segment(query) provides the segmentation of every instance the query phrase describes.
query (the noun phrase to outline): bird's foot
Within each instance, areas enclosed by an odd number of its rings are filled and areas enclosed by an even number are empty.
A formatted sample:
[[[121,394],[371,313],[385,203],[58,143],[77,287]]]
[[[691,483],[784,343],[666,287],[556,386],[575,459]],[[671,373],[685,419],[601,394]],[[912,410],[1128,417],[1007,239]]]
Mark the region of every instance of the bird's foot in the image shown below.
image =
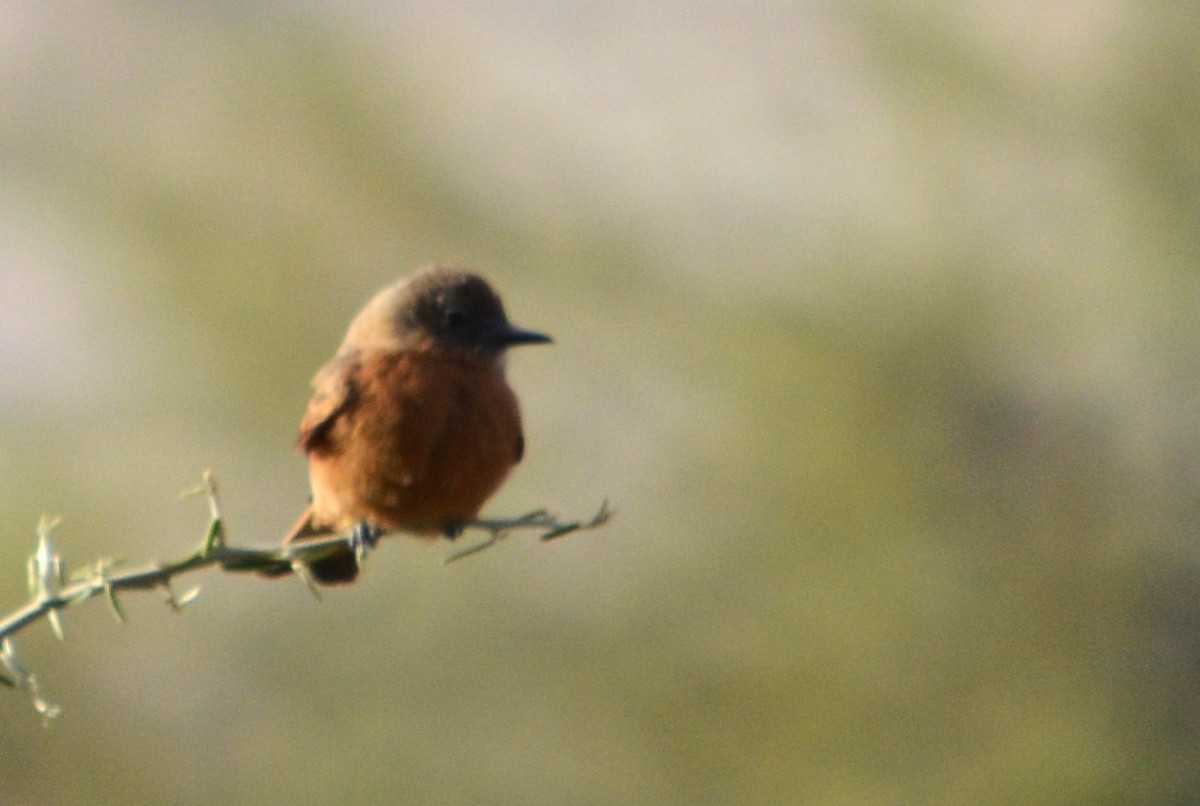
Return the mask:
[[[383,533],[381,529],[365,520],[360,520],[354,527],[350,535],[349,546],[354,552],[357,563],[361,567],[368,551],[376,546]]]

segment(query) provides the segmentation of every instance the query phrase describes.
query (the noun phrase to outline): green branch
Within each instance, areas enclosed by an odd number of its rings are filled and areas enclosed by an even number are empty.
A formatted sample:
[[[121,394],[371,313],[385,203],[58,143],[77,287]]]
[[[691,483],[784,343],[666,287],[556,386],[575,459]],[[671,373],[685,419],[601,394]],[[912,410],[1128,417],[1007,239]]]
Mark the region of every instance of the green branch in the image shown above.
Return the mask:
[[[195,551],[173,562],[148,564],[128,569],[116,569],[111,559],[96,560],[92,565],[68,576],[64,558],[54,547],[50,536],[58,520],[43,518],[38,528],[38,547],[28,564],[29,602],[0,619],[0,684],[26,691],[38,712],[48,721],[58,715],[60,708],[42,696],[36,676],[23,666],[11,636],[35,622],[45,617],[59,640],[64,639],[63,609],[103,594],[117,620],[126,621],[119,596],[124,591],[162,589],[169,605],[176,611],[193,602],[201,592],[198,587],[178,595],[171,585],[174,577],[214,565],[225,571],[258,572],[270,577],[293,573],[315,590],[307,571],[308,564],[351,547],[361,565],[369,548],[356,533],[262,548],[233,547],[227,544],[213,477],[207,471],[200,486],[184,494],[205,496],[211,516],[203,539]],[[541,530],[540,540],[548,541],[575,531],[597,528],[607,522],[613,514],[605,501],[594,517],[588,521],[560,522],[543,509],[510,520],[478,520],[465,526],[488,533],[484,541],[448,556],[447,563],[493,546],[514,530]]]

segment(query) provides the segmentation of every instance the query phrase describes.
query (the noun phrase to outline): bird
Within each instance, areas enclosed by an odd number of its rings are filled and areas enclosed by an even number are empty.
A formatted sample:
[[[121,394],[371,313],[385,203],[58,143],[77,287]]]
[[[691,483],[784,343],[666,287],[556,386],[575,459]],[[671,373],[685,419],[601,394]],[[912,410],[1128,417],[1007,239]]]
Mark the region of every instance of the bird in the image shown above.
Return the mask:
[[[297,445],[307,456],[311,501],[284,540],[285,545],[308,539],[349,534],[372,542],[383,533],[400,532],[428,538],[455,537],[474,518],[524,455],[525,443],[518,400],[505,375],[507,349],[517,346],[552,342],[551,336],[511,325],[499,296],[484,277],[468,269],[429,265],[381,289],[354,318],[334,356],[318,370],[312,381],[313,391],[300,423]],[[350,543],[311,563],[306,570],[313,581],[324,585],[349,584],[359,575],[359,556]]]

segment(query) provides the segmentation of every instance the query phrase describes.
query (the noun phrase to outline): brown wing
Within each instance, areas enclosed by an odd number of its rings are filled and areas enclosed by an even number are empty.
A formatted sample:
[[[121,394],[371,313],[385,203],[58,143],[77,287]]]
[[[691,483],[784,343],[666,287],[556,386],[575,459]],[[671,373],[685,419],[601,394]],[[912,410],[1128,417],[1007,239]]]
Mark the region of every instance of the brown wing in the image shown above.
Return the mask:
[[[359,364],[354,356],[335,359],[321,368],[313,379],[314,393],[310,399],[301,421],[298,442],[299,447],[308,452],[320,447],[336,419],[352,405],[357,396],[357,386],[354,376]]]

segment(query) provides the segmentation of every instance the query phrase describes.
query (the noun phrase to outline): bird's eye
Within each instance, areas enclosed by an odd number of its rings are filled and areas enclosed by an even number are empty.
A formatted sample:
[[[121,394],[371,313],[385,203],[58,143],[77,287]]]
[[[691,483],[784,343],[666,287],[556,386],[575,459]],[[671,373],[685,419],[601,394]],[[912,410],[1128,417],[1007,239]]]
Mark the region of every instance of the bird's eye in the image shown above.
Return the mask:
[[[444,315],[444,322],[446,326],[452,329],[456,329],[462,327],[466,321],[466,315],[461,309],[454,307],[450,307],[445,310]]]

